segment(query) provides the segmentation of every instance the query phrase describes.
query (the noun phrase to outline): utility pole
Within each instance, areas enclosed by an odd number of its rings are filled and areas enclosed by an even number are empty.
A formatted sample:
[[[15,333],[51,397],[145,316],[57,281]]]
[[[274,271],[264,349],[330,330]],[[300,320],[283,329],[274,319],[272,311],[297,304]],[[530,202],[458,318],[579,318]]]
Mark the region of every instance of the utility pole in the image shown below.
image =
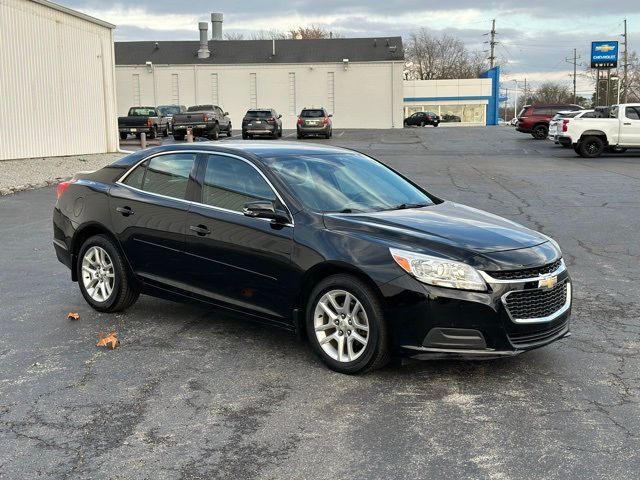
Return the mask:
[[[495,64],[495,46],[497,43],[495,39],[496,35],[495,24],[495,19],[493,19],[492,22],[492,28],[490,34],[490,55],[489,59],[490,63],[490,68],[493,68]]]
[[[574,47],[573,52],[573,59],[572,61],[570,57],[565,58],[566,62],[573,65],[573,103],[576,104],[577,100],[576,92],[577,64],[577,59],[582,58],[579,56],[577,56],[577,51]]]
[[[527,80],[525,77],[524,82],[524,103],[526,106],[527,100]]]
[[[624,45],[623,59],[624,63],[623,65],[624,85],[624,97],[623,102],[626,103],[628,102],[628,46],[627,25],[627,21],[628,20],[624,19],[624,31],[623,35],[624,39],[623,45]]]

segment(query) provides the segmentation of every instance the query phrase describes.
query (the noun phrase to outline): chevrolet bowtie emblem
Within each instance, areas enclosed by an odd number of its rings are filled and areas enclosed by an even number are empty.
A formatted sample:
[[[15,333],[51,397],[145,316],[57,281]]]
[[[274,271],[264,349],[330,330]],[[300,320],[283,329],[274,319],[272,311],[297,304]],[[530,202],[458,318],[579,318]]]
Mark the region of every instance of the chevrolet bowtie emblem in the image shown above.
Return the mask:
[[[602,45],[595,47],[595,50],[601,52],[606,53],[615,49],[615,46],[606,44],[605,44],[603,45]]]
[[[539,280],[538,284],[538,288],[551,288],[557,284],[557,276],[552,276],[554,277],[550,277],[543,279]]]

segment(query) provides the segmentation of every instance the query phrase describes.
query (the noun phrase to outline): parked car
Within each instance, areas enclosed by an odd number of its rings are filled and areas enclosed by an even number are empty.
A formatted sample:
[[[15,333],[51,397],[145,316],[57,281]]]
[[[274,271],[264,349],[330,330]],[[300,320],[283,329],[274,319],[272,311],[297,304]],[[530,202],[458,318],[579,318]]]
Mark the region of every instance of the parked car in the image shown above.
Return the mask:
[[[517,117],[515,117],[509,122],[511,126],[516,126],[518,121]]]
[[[448,114],[443,114],[441,118],[441,122],[461,122],[461,117],[450,113],[446,113]]]
[[[55,250],[89,305],[100,312],[116,312],[131,306],[141,293],[182,301],[194,301],[300,333],[330,368],[348,374],[382,367],[391,355],[430,356],[508,357],[548,344],[569,334],[572,283],[558,244],[546,236],[498,216],[438,198],[385,165],[361,153],[331,146],[240,142],[223,144],[167,145],[133,153],[104,168],[59,184],[53,216]]]
[[[166,138],[169,133],[169,125],[166,117],[162,114],[154,107],[137,106],[129,109],[127,116],[118,118],[118,127],[121,140],[125,140],[129,134],[134,134],[137,138],[144,132],[150,139],[154,138],[161,133]]]
[[[177,105],[162,105],[157,107],[158,112],[163,115],[167,118],[167,122],[169,126],[170,132],[171,134],[172,128],[172,120],[174,115],[187,112],[186,106],[182,105]]]
[[[323,108],[304,108],[298,117],[297,122],[297,138],[300,139],[310,135],[317,136],[323,136],[328,139],[332,136],[332,115],[327,113],[327,111]]]
[[[582,106],[570,104],[559,104],[555,105],[545,104],[535,104],[533,105],[525,105],[518,115],[518,122],[516,126],[516,130],[521,132],[530,134],[536,139],[542,140],[547,138],[548,134],[550,120],[560,111],[568,111],[583,110]]]
[[[440,122],[440,117],[436,114],[432,112],[416,112],[404,120],[404,126],[418,126],[423,127],[427,125],[431,125],[437,127]]]
[[[603,152],[608,151],[621,154],[631,148],[636,149],[640,148],[640,103],[618,105],[611,107],[608,118],[574,118],[569,121],[564,119],[559,133],[558,140],[561,144],[573,147],[578,154],[584,157],[591,158],[600,156]]]
[[[175,140],[184,140],[188,130],[190,127],[194,136],[205,136],[212,140],[218,140],[220,134],[224,132],[228,138],[232,135],[232,124],[227,112],[224,112],[219,106],[213,105],[198,105],[188,107],[187,112],[174,115],[172,120],[173,130],[173,136]]]
[[[550,120],[549,125],[548,139],[554,141],[555,144],[559,144],[558,137],[564,119],[579,118],[597,118],[602,117],[600,113],[593,110],[578,110],[574,111],[565,111],[559,112]]]
[[[282,126],[281,115],[271,108],[265,109],[251,109],[247,111],[242,121],[242,139],[251,138],[255,136],[260,136],[267,135],[275,138],[282,137]]]

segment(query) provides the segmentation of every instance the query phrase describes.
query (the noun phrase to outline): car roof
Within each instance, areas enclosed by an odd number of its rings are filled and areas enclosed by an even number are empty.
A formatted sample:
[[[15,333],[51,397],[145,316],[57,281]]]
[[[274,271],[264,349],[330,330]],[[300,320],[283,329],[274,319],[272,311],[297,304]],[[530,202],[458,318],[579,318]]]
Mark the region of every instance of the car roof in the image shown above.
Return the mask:
[[[335,146],[310,143],[288,142],[252,142],[226,141],[222,143],[200,142],[160,146],[134,152],[133,154],[123,157],[112,164],[118,166],[130,166],[138,162],[142,159],[159,153],[187,151],[205,151],[237,154],[241,156],[251,156],[261,158],[265,158],[277,156],[316,155],[355,153],[354,151]]]

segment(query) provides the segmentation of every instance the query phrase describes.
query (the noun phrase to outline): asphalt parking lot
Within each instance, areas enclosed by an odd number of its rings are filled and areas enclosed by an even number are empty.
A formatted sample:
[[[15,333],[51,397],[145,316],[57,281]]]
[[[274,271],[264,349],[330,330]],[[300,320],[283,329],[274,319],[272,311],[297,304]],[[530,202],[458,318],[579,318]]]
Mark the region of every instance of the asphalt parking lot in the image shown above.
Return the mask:
[[[505,216],[554,237],[562,247],[574,281],[573,337],[516,358],[481,362],[445,360],[394,365],[364,376],[348,377],[326,370],[305,345],[289,334],[205,310],[145,297],[123,314],[99,314],[88,307],[65,267],[57,262],[52,246],[51,212],[55,196],[53,187],[0,197],[0,231],[3,241],[0,267],[0,478],[265,479],[418,479],[490,478],[495,479],[636,479],[640,470],[640,206],[640,155],[626,154],[584,160],[568,150],[506,128],[417,128],[390,131],[337,131],[328,143],[350,147],[375,156],[403,172],[439,196]],[[117,330],[123,345],[114,351],[95,348],[99,331]],[[80,321],[66,320],[67,312],[79,312]]]

